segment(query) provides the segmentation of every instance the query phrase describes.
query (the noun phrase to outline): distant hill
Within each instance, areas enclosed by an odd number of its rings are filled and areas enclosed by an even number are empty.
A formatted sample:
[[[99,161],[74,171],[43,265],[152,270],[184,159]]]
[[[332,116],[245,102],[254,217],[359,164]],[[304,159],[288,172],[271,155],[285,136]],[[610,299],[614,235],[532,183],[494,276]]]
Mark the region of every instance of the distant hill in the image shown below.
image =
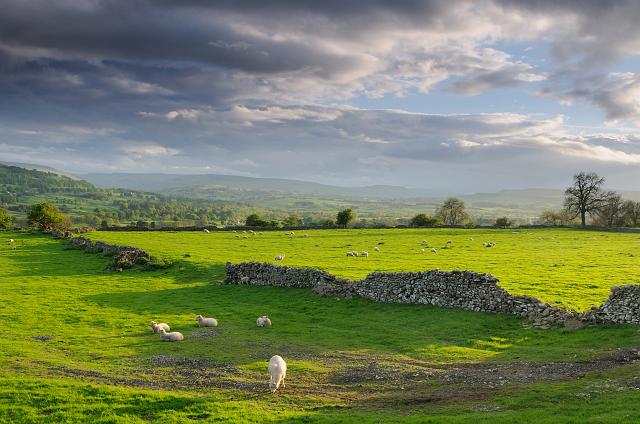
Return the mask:
[[[227,175],[209,174],[184,175],[176,174],[97,173],[91,173],[82,176],[87,180],[99,187],[114,187],[165,193],[190,197],[205,197],[209,194],[232,190],[240,191],[273,192],[322,196],[336,196],[348,198],[371,198],[388,199],[432,196],[437,193],[424,190],[415,190],[399,186],[379,185],[359,187],[345,187],[328,185],[312,182],[296,180],[271,178],[259,178]]]
[[[54,191],[61,192],[80,192],[95,191],[95,187],[91,184],[83,180],[75,178],[71,178],[58,172],[52,172],[50,168],[43,170],[27,169],[22,166],[17,166],[0,164],[0,186],[5,193],[34,194],[46,193]]]
[[[20,168],[28,170],[34,170],[42,172],[60,175],[69,178],[73,180],[80,180],[82,179],[70,173],[58,170],[54,168],[42,165],[24,163],[16,162],[12,162],[0,161],[0,165],[11,166]]]

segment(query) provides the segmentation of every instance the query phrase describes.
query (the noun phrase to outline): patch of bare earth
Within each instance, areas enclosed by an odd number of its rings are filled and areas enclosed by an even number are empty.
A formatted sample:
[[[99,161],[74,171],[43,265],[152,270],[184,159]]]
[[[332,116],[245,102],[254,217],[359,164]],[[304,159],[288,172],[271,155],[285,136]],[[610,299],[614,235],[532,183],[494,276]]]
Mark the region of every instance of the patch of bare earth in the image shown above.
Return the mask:
[[[306,396],[310,395],[333,399],[348,404],[386,407],[390,404],[411,408],[434,404],[443,404],[490,399],[503,386],[528,384],[540,382],[566,381],[581,378],[585,373],[612,369],[640,361],[640,350],[619,350],[611,355],[590,361],[574,362],[543,362],[525,361],[500,364],[484,363],[474,363],[447,365],[434,365],[413,358],[363,353],[343,353],[339,352],[314,355],[292,353],[284,358],[312,361],[326,368],[327,372],[296,372],[290,368],[286,386],[281,395]],[[146,367],[134,369],[126,369],[118,376],[108,375],[98,372],[61,367],[49,368],[53,371],[105,384],[152,389],[175,390],[189,390],[212,388],[239,390],[250,396],[268,394],[267,357],[259,359],[265,359],[264,372],[242,370],[231,364],[202,359],[156,355],[146,359]]]

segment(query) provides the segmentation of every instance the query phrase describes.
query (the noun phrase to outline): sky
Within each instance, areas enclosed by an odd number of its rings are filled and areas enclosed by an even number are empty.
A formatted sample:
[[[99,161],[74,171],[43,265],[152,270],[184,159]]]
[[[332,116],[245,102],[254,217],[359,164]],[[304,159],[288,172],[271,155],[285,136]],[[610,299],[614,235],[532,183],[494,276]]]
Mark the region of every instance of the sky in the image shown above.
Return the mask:
[[[606,177],[609,187],[640,190],[640,1],[560,0],[401,1],[297,0],[286,1],[124,0],[0,0],[0,160],[42,164],[77,173],[118,172],[208,173],[297,179],[347,186],[387,184],[460,193],[531,187],[565,187],[577,171],[595,171]]]

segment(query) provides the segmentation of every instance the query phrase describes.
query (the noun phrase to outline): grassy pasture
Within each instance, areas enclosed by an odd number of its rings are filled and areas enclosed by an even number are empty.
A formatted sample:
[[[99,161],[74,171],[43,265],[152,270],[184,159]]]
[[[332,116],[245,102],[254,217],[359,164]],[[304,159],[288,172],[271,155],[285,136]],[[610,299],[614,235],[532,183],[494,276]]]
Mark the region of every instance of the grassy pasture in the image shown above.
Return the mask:
[[[275,254],[286,253],[286,265],[315,265],[344,276],[359,277],[374,269],[406,270],[444,267],[446,255],[463,252],[463,239],[473,237],[479,248],[468,242],[468,249],[493,258],[484,264],[508,270],[502,246],[523,235],[508,232],[394,231],[352,231],[309,232],[310,237],[289,239],[276,232],[237,241],[232,233],[95,233],[92,238],[146,248],[156,255],[180,261],[172,268],[158,271],[104,272],[108,258],[75,250],[64,243],[41,234],[1,233],[5,237],[19,240],[15,252],[0,244],[0,319],[4,326],[0,343],[0,422],[159,422],[451,422],[636,422],[640,417],[638,362],[614,359],[618,353],[640,345],[640,330],[633,326],[588,327],[578,331],[533,329],[515,317],[412,305],[391,305],[319,297],[307,290],[220,285],[226,260],[272,260]],[[629,251],[638,238],[634,235],[543,231],[525,239],[534,246],[548,238],[548,246],[561,245],[558,251],[570,251],[572,237],[601,240],[601,246],[619,245],[620,251]],[[266,360],[277,352],[290,364],[287,388],[276,397],[267,392]],[[161,343],[146,326],[150,319],[168,322],[187,337],[182,343]],[[212,332],[195,328],[194,316],[199,313],[217,317],[221,326]],[[370,250],[380,240],[383,257],[343,258],[344,250]],[[450,238],[454,247],[431,256],[418,253],[422,239],[439,248]],[[263,313],[273,318],[274,328],[256,329],[255,318]],[[574,257],[572,274],[554,282],[559,289],[562,281],[580,281],[574,274],[581,270]],[[581,274],[595,281],[607,274],[598,267]],[[606,266],[620,278],[623,256],[620,261]],[[493,249],[481,248],[485,237],[497,243]],[[469,253],[469,263],[483,263]],[[472,268],[459,262],[449,268]],[[540,266],[550,280],[554,274]],[[403,245],[413,251],[402,254]],[[535,263],[526,268],[534,274]]]
[[[433,269],[449,270],[456,269],[471,270],[493,274],[501,280],[500,285],[513,293],[534,296],[550,303],[574,310],[584,310],[600,304],[609,294],[611,286],[640,283],[640,234],[610,233],[564,229],[524,230],[442,229],[404,230],[332,230],[308,231],[309,237],[305,239],[300,231],[295,238],[287,237],[283,231],[269,232],[254,236],[228,232],[213,233],[185,232],[164,233],[156,232],[101,232],[89,234],[91,238],[118,244],[128,244],[147,249],[151,254],[180,261],[188,268],[197,268],[214,279],[223,274],[223,266],[226,261],[236,262],[247,261],[273,262],[276,255],[285,254],[284,265],[320,268],[346,278],[359,279],[373,271],[415,271]],[[348,250],[369,251],[369,258],[345,257]],[[422,240],[426,240],[429,247],[422,255]],[[484,248],[483,242],[496,242],[493,248]],[[373,253],[373,246],[379,246],[381,253]],[[430,253],[430,246],[438,249],[436,254]],[[447,249],[443,249],[449,240],[453,241]]]

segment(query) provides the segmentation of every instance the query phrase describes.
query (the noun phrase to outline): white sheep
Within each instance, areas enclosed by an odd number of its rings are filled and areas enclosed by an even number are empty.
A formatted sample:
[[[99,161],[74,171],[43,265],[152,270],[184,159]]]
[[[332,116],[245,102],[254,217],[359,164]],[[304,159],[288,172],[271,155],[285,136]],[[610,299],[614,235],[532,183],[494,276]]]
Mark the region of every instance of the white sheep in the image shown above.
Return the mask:
[[[150,324],[151,327],[154,333],[158,333],[160,329],[164,329],[166,331],[170,331],[170,328],[168,324],[164,323],[156,323],[155,321],[151,321]]]
[[[197,314],[196,319],[197,322],[200,327],[217,327],[218,325],[218,321],[214,318],[207,318],[200,316],[202,315],[198,315]]]
[[[260,316],[256,321],[256,325],[259,327],[271,327],[272,325],[272,323],[269,317],[265,316]]]
[[[368,257],[368,252],[366,251],[362,251],[360,255],[360,256],[364,257]]]
[[[205,233],[210,233],[210,231],[208,229],[204,228],[203,231]]]
[[[165,329],[164,328],[160,328],[159,330],[159,334],[162,341],[180,341],[184,340],[184,336],[180,333],[178,332],[173,332],[167,333]]]
[[[373,248],[373,251],[376,252],[380,252],[380,250],[377,246]]]
[[[425,254],[425,250],[423,247],[421,250],[422,255],[423,254]]]
[[[282,357],[278,355],[274,355],[269,361],[268,369],[270,376],[269,386],[273,394],[278,389],[281,384],[284,389],[285,385],[286,371],[287,367],[285,362]]]
[[[431,248],[430,251],[432,253],[437,253],[437,252],[436,248]]]
[[[355,256],[354,255],[354,252],[350,251],[348,252],[346,252],[346,256],[351,257]]]
[[[283,253],[282,255],[278,255],[273,258],[277,261],[281,261],[284,260],[285,256]]]
[[[13,239],[9,239],[9,243],[15,243],[15,240]]]

